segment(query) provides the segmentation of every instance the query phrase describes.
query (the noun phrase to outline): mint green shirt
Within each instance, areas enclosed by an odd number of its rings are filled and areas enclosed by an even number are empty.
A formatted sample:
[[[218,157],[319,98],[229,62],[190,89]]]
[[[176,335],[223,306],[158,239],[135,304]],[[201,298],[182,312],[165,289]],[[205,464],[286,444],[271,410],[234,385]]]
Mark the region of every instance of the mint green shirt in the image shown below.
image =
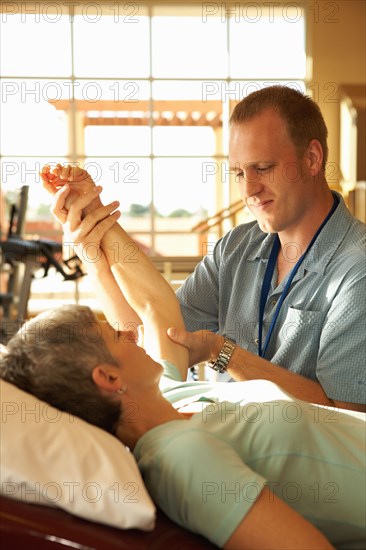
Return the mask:
[[[227,384],[179,382],[179,373],[173,365],[163,361],[166,372],[161,385],[163,395],[175,406],[198,400],[202,402],[202,411],[193,415],[190,420],[173,421],[157,426],[142,436],[133,451],[150,493],[157,503],[172,520],[192,531],[201,534],[218,546],[223,546],[249,511],[264,485],[268,485],[275,494],[318,528],[338,549],[366,548],[365,519],[366,515],[365,498],[365,415],[361,413],[339,411],[332,408],[313,405],[293,398],[272,382],[259,380]]]

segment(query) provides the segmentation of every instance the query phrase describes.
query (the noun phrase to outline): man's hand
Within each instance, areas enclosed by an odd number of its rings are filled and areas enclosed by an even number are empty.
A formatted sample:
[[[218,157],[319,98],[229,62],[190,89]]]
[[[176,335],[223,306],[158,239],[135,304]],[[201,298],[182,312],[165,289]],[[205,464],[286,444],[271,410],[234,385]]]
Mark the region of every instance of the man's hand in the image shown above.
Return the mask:
[[[189,367],[204,361],[216,360],[224,343],[224,336],[206,330],[202,330],[191,333],[190,332],[170,327],[167,331],[169,338],[173,341],[187,348],[189,352]]]
[[[57,193],[59,189],[63,187],[67,184],[69,187],[69,193],[64,206],[67,211],[75,199],[83,194],[96,189],[97,187],[88,172],[77,166],[68,165],[64,166],[57,164],[55,168],[51,171],[50,165],[45,165],[40,173],[43,183],[44,188],[53,196]],[[99,193],[90,204],[85,208],[83,213],[84,215],[102,206]]]
[[[117,201],[113,202],[106,206],[102,206],[88,214],[84,218],[83,214],[88,206],[98,198],[102,188],[98,186],[74,199],[68,209],[66,205],[70,191],[69,185],[65,184],[62,188],[57,191],[54,197],[53,205],[51,210],[54,216],[59,220],[63,227],[64,233],[64,242],[72,245],[75,252],[83,262],[88,262],[93,264],[98,270],[103,269],[109,269],[109,265],[105,256],[101,248],[101,241],[104,235],[116,222],[120,215],[120,211],[115,211],[119,204]]]

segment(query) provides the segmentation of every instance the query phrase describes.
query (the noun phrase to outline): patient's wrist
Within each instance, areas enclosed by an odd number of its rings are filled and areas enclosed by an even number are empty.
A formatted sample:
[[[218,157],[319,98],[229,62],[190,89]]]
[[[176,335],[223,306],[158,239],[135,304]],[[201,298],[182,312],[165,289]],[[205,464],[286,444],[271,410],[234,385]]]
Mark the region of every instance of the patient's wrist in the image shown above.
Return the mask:
[[[101,283],[101,276],[111,276],[111,272],[110,267],[104,255],[100,255],[100,257],[94,261],[89,261],[84,259],[84,263],[86,267],[88,274],[91,278],[95,278],[95,282]]]

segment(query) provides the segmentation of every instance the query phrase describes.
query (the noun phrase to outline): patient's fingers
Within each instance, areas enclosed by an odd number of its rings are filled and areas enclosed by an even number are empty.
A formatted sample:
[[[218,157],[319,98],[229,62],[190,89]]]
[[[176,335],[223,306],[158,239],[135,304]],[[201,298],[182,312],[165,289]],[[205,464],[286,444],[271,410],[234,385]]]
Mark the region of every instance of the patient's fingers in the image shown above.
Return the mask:
[[[54,195],[57,191],[57,189],[54,184],[53,181],[55,177],[50,171],[50,167],[49,165],[45,165],[40,173],[41,178],[43,183],[43,187],[51,194]]]
[[[67,178],[63,178],[62,176],[62,172],[64,171],[64,175],[68,173],[68,169],[64,170],[66,169],[68,165],[64,167],[60,164],[58,163],[49,173],[48,178],[54,185],[55,186],[60,186],[64,185],[67,181]]]
[[[51,194],[54,195],[57,191],[56,187],[51,183],[50,182],[47,177],[45,177],[41,172],[40,174],[41,178],[43,187]]]
[[[61,166],[60,174],[60,178],[61,178],[70,182],[77,180],[79,178],[85,178],[85,174],[86,174],[85,170],[84,170],[78,166],[67,165],[62,167]]]
[[[87,178],[91,178],[88,172],[77,165],[66,165],[62,166],[61,164],[57,164],[55,168],[52,171],[51,176],[64,183],[67,181],[70,182],[79,182]]]
[[[64,185],[65,181],[60,178],[58,174],[59,174],[62,165],[57,165],[56,168],[51,171],[50,165],[45,165],[40,173],[41,178],[43,183],[43,187],[52,195],[55,195],[60,187]]]
[[[59,163],[52,172],[52,177],[55,178],[52,182],[54,185],[59,187],[68,183],[77,194],[81,195],[96,187],[96,184],[87,171],[78,166],[73,166],[69,165],[61,166]],[[93,205],[89,205],[91,211],[101,204],[100,200]]]
[[[78,166],[72,166],[70,172],[69,177],[69,181],[74,181],[79,182],[85,179],[90,178],[91,180],[89,173],[85,170]]]

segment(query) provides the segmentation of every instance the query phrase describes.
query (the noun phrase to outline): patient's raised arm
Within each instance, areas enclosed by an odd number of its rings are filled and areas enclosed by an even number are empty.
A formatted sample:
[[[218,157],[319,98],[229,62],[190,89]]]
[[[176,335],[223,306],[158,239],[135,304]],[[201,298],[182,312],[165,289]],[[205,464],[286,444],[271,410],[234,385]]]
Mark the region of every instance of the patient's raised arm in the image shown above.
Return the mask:
[[[172,361],[181,372],[182,379],[186,378],[188,363],[188,351],[168,338],[166,329],[172,325],[184,328],[179,304],[173,290],[138,246],[118,223],[110,224],[98,241],[96,236],[100,233],[93,232],[94,246],[101,249],[103,262],[99,270],[87,264],[88,273],[93,274],[99,287],[98,296],[104,311],[111,307],[111,288],[116,308],[119,300],[125,300],[135,317],[123,317],[124,324],[144,324],[144,348],[156,359],[160,358]],[[90,245],[92,230],[102,222],[101,215],[110,216],[102,207],[90,211],[90,206],[96,204],[96,199],[99,194],[94,188],[77,196],[73,195],[71,205],[67,195],[75,191],[75,185],[71,186],[69,181],[57,186],[52,181],[50,185],[62,187],[56,191],[53,206],[53,213],[63,225],[66,239],[79,244],[76,249],[79,256],[85,255],[85,248]],[[131,244],[134,248],[134,262],[129,261]],[[120,296],[115,293],[118,287]],[[106,315],[110,323],[110,315]],[[116,209],[118,203],[114,203]]]
[[[109,262],[101,247],[97,252],[94,244],[89,250],[93,250],[93,255],[84,247],[74,246],[75,242],[70,232],[70,227],[67,221],[68,212],[72,203],[79,197],[87,193],[91,193],[82,212],[81,217],[85,216],[88,211],[92,211],[103,207],[100,198],[101,187],[96,186],[92,179],[86,171],[78,167],[62,166],[58,164],[51,172],[50,166],[46,165],[40,174],[45,188],[53,198],[51,210],[56,219],[62,224],[64,232],[64,243],[71,246],[82,261],[92,282],[93,289],[108,321],[111,325],[119,330],[135,330],[137,336],[137,328],[142,322],[138,315],[129,305],[117,283],[110,269]],[[103,234],[103,238],[108,234],[108,230]]]

